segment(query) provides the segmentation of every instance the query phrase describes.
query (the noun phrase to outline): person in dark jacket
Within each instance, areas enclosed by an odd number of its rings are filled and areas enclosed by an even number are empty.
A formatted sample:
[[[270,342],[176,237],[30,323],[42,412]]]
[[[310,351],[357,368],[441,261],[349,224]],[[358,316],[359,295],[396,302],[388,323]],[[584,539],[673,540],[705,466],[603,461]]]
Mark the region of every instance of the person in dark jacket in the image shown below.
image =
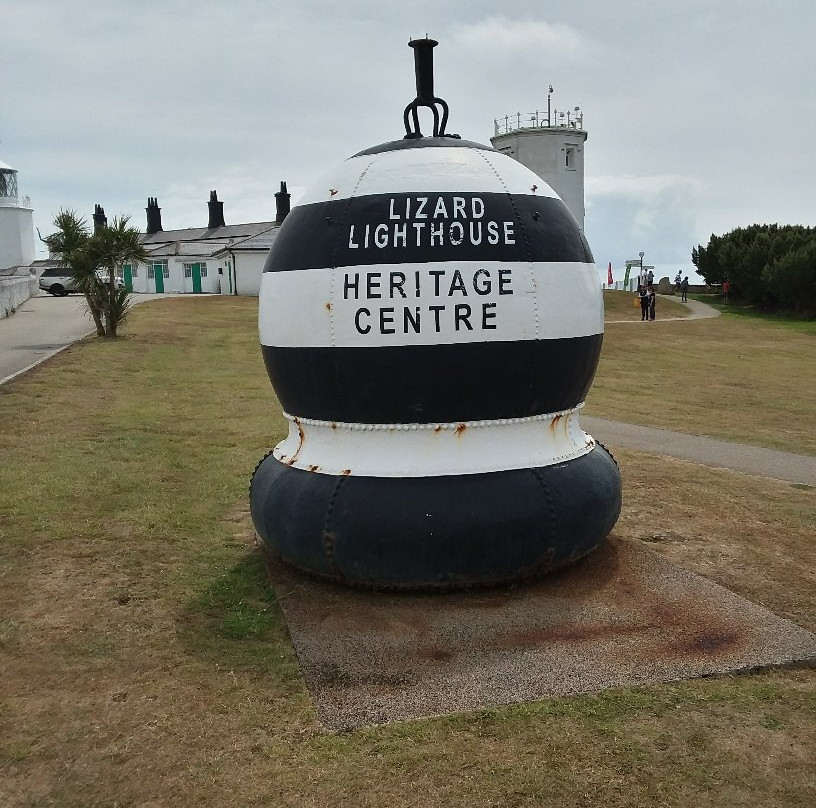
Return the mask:
[[[648,306],[649,302],[648,297],[648,292],[644,286],[639,286],[639,297],[641,309],[641,321],[645,321],[648,320]]]
[[[651,284],[648,288],[647,302],[648,308],[648,318],[651,322],[655,319],[655,315],[656,295],[654,288]]]
[[[685,276],[682,281],[680,285],[681,293],[681,302],[687,302],[687,294],[689,283],[688,276]]]

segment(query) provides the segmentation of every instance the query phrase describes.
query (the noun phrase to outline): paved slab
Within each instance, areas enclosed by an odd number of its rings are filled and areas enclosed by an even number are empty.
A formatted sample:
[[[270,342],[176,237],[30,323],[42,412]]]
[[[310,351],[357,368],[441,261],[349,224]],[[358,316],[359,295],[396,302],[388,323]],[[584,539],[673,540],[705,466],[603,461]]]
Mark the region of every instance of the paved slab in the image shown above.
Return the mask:
[[[580,421],[583,429],[605,445],[617,446],[647,452],[655,455],[676,457],[712,467],[725,468],[745,473],[803,484],[816,485],[816,457],[785,452],[715,439],[581,415]]]
[[[50,295],[41,295],[29,299],[19,307],[13,315],[0,319],[0,384],[36,365],[90,333],[94,332],[93,323],[85,312],[85,301],[81,295],[71,295],[64,297],[54,297]]]
[[[312,580],[270,559],[268,568],[321,723],[332,731],[552,697],[799,663],[816,664],[816,636],[711,582],[682,569],[639,544],[613,538],[598,551],[569,569],[531,585],[508,589],[441,595],[382,594],[356,591]]]
[[[0,385],[18,376],[84,337],[96,332],[92,321],[86,311],[83,295],[74,294],[63,297],[54,297],[48,294],[42,294],[25,301],[10,317],[0,318]],[[139,294],[131,296],[131,304],[136,305],[164,295]]]

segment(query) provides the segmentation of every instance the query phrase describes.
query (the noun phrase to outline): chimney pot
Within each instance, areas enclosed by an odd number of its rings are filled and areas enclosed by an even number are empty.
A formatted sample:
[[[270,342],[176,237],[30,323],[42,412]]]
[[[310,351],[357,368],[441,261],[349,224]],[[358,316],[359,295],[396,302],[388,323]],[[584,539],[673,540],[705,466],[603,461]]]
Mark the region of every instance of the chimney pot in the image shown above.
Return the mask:
[[[107,219],[105,215],[104,210],[100,204],[96,204],[93,217],[94,234],[107,225]]]
[[[146,233],[147,235],[162,231],[161,210],[158,206],[156,198],[148,198],[147,208],[146,206],[147,222]]]
[[[290,195],[287,190],[287,185],[285,181],[282,181],[280,187],[280,191],[275,194],[276,206],[276,224],[281,225],[290,211]]]
[[[223,202],[219,201],[215,190],[210,191],[210,198],[208,204],[209,214],[208,229],[226,226],[223,211]]]

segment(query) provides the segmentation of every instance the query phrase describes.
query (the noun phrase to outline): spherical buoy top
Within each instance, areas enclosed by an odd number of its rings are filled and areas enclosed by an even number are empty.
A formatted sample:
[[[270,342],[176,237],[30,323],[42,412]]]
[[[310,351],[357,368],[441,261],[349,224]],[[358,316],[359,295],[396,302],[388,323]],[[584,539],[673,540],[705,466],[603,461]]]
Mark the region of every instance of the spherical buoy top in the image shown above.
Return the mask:
[[[358,152],[314,185],[290,212],[268,257],[262,282],[259,321],[262,350],[269,375],[290,422],[289,434],[258,467],[252,483],[251,509],[260,536],[280,557],[305,570],[351,583],[387,587],[449,587],[517,580],[560,566],[594,549],[614,525],[620,509],[620,478],[614,461],[579,425],[578,415],[598,363],[603,331],[602,296],[591,252],[573,217],[546,183],[519,163],[489,147],[444,135],[447,107],[438,126],[432,80],[420,79],[420,61],[433,53],[434,40],[414,40],[418,98],[405,109],[407,137]],[[421,104],[435,109],[435,137],[420,135],[416,110]]]

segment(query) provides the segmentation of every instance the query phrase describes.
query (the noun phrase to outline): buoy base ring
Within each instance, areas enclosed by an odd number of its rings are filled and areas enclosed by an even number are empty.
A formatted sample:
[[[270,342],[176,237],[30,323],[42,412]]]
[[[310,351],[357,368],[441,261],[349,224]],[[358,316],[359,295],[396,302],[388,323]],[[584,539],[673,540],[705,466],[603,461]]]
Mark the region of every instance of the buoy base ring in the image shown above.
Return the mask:
[[[466,475],[404,478],[326,475],[289,467],[269,454],[257,467],[250,486],[250,507],[256,530],[269,551],[287,563],[305,572],[351,585],[387,589],[445,590],[506,583],[529,579],[564,566],[584,556],[600,545],[617,521],[621,507],[621,477],[613,457],[598,444],[590,453],[570,461],[545,467]]]

